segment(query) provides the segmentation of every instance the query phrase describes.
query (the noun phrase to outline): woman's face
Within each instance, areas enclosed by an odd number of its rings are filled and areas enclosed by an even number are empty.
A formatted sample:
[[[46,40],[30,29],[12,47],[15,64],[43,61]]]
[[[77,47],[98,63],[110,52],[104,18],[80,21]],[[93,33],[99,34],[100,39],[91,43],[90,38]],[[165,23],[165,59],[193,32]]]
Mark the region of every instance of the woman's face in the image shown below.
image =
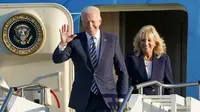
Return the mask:
[[[153,52],[153,48],[154,50],[155,44],[154,35],[151,33],[147,34],[146,35],[144,34],[141,39],[140,42],[140,47],[144,55],[145,54],[152,54]]]

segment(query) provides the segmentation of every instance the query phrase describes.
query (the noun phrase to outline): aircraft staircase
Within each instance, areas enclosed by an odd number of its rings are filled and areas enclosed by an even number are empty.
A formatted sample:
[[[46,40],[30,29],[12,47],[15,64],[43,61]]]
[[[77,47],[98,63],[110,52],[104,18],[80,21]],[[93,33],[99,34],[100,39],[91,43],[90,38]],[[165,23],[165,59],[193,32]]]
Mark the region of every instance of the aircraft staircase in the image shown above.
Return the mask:
[[[162,88],[175,88],[180,87],[195,86],[199,86],[199,90],[200,90],[200,86],[199,82],[195,83],[191,83],[175,84],[163,84],[157,81],[148,81],[150,82],[146,82],[136,85],[136,87],[130,87],[128,92],[126,96],[122,105],[118,111],[119,112],[200,112],[200,101],[191,97],[185,97],[185,98],[176,94],[166,95],[162,95]],[[143,88],[147,86],[151,86],[152,85],[157,85],[159,88],[159,95],[144,95],[143,92]],[[131,94],[133,90],[134,89],[138,89],[140,94]],[[200,94],[199,97],[200,99]]]
[[[15,87],[7,88],[0,86],[0,92],[4,94],[0,94],[0,112],[49,112],[49,108],[46,106],[44,105],[46,104],[45,101],[46,95],[45,93],[46,87],[40,84],[29,84],[31,85],[26,85]],[[26,91],[32,92],[32,93],[36,91],[37,92],[39,97],[33,101],[30,101],[32,100],[26,98],[24,93],[28,92]]]
[[[134,87],[130,87],[128,92],[121,106],[118,111],[119,112],[200,112],[200,101],[191,97],[187,97],[185,98],[176,94],[166,95],[162,95],[162,88],[175,88],[180,87],[195,86],[199,86],[199,90],[200,90],[200,86],[199,82],[195,83],[172,84],[161,84],[160,82],[156,81],[148,81],[150,82],[145,82],[137,85]],[[7,88],[3,87],[0,83],[0,112],[49,112],[49,108],[47,107],[48,101],[46,100],[47,96],[45,89],[46,87],[40,84],[33,84]],[[144,95],[143,92],[143,88],[147,86],[151,86],[152,85],[157,85],[159,88],[159,95]],[[38,97],[32,101],[31,100],[26,98],[25,92],[28,92],[26,91],[30,91],[32,92],[36,91],[40,91]],[[132,94],[133,89],[138,89],[140,94]]]

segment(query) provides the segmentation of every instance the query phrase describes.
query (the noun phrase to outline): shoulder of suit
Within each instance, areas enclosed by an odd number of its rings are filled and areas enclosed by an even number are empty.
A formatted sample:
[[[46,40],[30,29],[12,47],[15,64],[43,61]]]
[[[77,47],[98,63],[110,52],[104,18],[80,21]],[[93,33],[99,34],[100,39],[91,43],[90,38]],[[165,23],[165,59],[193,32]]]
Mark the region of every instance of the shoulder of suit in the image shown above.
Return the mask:
[[[81,37],[85,35],[85,33],[83,32],[79,32],[81,33],[74,33],[78,36],[74,37],[74,41],[76,39],[80,39]]]
[[[162,58],[166,59],[170,57],[166,54],[164,54],[156,58],[160,59],[164,59]]]
[[[139,57],[140,54],[135,52],[129,52],[131,53],[127,53],[126,57]]]
[[[103,35],[105,35],[107,37],[116,37],[118,36],[110,32],[103,32],[102,30]]]

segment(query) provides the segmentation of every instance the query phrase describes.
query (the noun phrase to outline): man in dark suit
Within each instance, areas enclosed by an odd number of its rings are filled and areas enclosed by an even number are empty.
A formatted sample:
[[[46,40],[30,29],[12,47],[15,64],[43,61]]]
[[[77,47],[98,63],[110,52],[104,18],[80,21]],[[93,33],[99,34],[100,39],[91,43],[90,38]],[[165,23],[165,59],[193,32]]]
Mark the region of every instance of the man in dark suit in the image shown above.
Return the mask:
[[[90,6],[83,9],[81,13],[81,21],[85,32],[78,33],[77,35],[73,34],[73,35],[69,34],[68,27],[69,26],[63,25],[61,29],[60,28],[61,41],[59,45],[56,49],[53,54],[53,59],[54,63],[60,63],[65,61],[71,58],[75,67],[75,79],[74,81],[70,99],[69,106],[79,112],[108,112],[112,111],[117,108],[117,102],[122,101],[127,91],[128,85],[128,76],[123,56],[120,49],[118,37],[110,33],[106,33],[99,29],[102,20],[101,18],[99,9],[96,7]],[[114,65],[116,73],[118,76],[117,86],[116,86],[112,72],[113,65]]]

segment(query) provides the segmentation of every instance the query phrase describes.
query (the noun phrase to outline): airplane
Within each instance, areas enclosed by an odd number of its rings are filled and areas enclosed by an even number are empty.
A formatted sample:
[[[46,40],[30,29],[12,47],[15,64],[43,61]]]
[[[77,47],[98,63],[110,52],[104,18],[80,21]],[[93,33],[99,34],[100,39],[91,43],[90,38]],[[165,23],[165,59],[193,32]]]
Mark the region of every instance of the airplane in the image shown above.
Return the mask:
[[[59,35],[59,28],[65,23],[70,25],[70,33],[77,33],[83,30],[80,20],[81,11],[84,7],[92,5],[97,7],[100,9],[103,20],[101,27],[104,31],[111,32],[119,36],[121,48],[124,55],[132,51],[132,44],[133,38],[142,26],[149,24],[154,25],[167,44],[167,53],[170,57],[172,66],[174,82],[177,83],[181,83],[198,82],[200,78],[200,73],[199,69],[200,57],[199,59],[200,51],[198,48],[200,40],[199,19],[200,14],[198,13],[200,4],[199,0],[148,0],[103,0],[99,1],[87,0],[82,1],[78,0],[8,0],[0,0],[0,26],[1,30],[0,34],[2,37],[0,47],[0,75],[5,80],[9,87],[19,87],[23,88],[27,85],[41,84],[51,89],[46,89],[57,96],[54,98],[50,95],[49,107],[50,111],[69,112],[74,111],[67,107],[74,78],[73,64],[71,60],[61,64],[53,64],[51,57],[53,52],[60,40]],[[181,96],[191,96],[198,99],[198,87],[188,87],[186,88],[179,88],[175,89],[175,93]],[[37,98],[41,97],[38,92],[32,93],[27,90],[24,95],[33,101],[41,103],[42,101]],[[23,35],[21,38],[18,36],[19,32],[28,32],[30,36]],[[25,26],[22,22],[28,23]],[[59,101],[60,108],[58,108],[58,103]]]

